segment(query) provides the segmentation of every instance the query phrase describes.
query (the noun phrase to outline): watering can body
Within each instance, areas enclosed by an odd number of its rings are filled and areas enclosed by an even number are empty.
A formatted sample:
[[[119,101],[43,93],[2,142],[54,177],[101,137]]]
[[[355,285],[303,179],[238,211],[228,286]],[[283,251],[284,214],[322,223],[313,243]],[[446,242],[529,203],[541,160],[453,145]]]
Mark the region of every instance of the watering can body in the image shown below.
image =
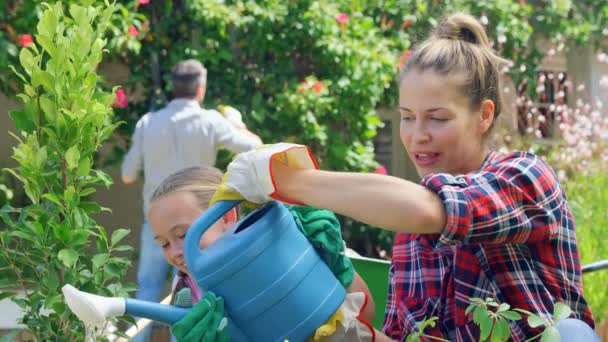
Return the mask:
[[[193,223],[185,238],[185,258],[188,269],[202,289],[211,291],[224,298],[226,311],[230,321],[228,328],[234,342],[261,341],[304,341],[339,308],[345,298],[345,290],[327,266],[320,258],[306,237],[301,233],[288,209],[278,202],[271,202],[249,214],[236,224],[219,239],[202,251],[199,246],[200,238],[209,227],[231,209],[238,205],[239,201],[221,201],[210,208]]]

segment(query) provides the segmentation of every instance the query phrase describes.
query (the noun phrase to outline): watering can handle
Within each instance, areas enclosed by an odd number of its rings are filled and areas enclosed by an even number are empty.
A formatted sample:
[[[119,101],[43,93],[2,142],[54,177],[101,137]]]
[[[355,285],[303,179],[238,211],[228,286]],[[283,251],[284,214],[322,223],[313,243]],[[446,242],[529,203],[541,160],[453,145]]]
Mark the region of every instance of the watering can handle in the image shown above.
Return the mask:
[[[184,243],[184,251],[186,264],[190,270],[190,268],[199,257],[201,254],[199,243],[204,233],[218,220],[228,212],[242,202],[242,200],[226,200],[224,201],[218,201],[194,221],[187,232]]]

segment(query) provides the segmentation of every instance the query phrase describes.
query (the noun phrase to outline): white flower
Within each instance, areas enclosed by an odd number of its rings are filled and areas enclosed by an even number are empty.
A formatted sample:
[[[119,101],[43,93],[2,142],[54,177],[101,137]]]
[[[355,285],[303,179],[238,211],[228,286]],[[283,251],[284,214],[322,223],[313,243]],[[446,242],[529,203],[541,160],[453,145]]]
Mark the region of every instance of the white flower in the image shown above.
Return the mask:
[[[599,83],[602,88],[608,88],[608,75],[603,75],[601,78]]]
[[[519,69],[520,69],[520,72],[525,72],[526,70],[526,66],[525,65],[521,65]]]
[[[488,25],[488,20],[487,16],[483,15],[480,19],[480,21],[482,24],[483,25]]]

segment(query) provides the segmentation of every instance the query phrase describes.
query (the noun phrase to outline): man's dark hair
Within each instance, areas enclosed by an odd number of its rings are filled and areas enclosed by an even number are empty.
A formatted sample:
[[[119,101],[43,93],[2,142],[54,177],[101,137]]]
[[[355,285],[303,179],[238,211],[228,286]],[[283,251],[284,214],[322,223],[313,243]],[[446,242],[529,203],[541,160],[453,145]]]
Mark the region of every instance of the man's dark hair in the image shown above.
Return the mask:
[[[173,93],[175,98],[194,98],[196,94],[197,88],[199,85],[206,86],[207,69],[198,61],[190,59],[178,63],[174,68],[172,74],[172,79]]]

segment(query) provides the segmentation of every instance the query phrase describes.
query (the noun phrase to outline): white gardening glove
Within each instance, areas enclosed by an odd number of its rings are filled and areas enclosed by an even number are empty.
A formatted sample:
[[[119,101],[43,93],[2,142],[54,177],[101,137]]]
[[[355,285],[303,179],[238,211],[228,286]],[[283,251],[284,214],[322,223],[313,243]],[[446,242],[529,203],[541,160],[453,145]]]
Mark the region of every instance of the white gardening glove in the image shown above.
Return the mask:
[[[222,183],[212,198],[211,205],[219,200],[229,200],[244,199],[250,202],[258,204],[265,203],[273,199],[291,203],[289,200],[278,198],[275,183],[272,177],[271,160],[277,160],[291,168],[319,169],[313,157],[310,150],[307,146],[288,143],[279,143],[269,145],[263,145],[255,150],[239,154],[235,158],[228,166],[227,171],[223,178]]]
[[[219,105],[218,108],[221,114],[235,127],[240,128],[244,128],[246,127],[242,119],[242,114],[236,109],[230,106],[224,105]]]
[[[314,334],[309,340],[309,342],[340,342],[344,341],[363,342],[371,342],[375,340],[375,333],[371,324],[362,319],[361,315],[367,305],[366,294],[362,292],[355,292],[351,293],[347,293],[346,297],[343,303],[336,313],[323,325],[316,330]]]

